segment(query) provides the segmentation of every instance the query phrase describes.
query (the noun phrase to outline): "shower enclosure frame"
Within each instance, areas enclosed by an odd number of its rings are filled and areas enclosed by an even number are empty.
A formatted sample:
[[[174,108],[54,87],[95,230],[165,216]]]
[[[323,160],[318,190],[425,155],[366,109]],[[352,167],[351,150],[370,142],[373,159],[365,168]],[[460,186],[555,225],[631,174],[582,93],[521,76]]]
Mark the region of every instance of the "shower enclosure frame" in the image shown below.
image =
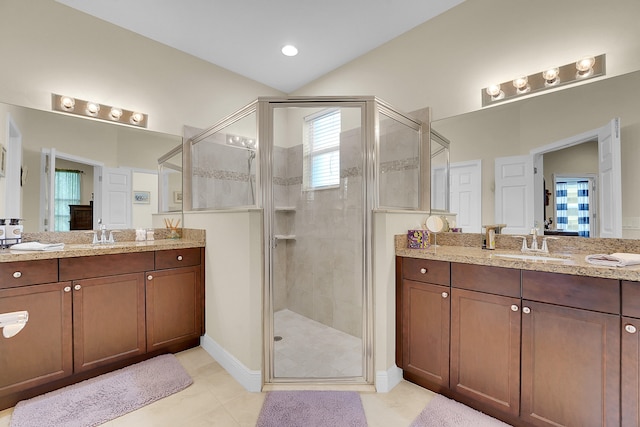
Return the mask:
[[[206,210],[207,208],[193,208],[192,179],[192,150],[194,145],[221,131],[242,119],[254,114],[256,119],[255,204],[222,208],[209,208],[214,210],[231,211],[239,209],[258,209],[262,211],[263,234],[262,239],[262,289],[263,331],[262,386],[292,384],[323,384],[374,385],[374,319],[373,214],[375,209],[428,212],[430,199],[430,161],[428,117],[415,117],[402,113],[383,101],[373,96],[327,96],[321,97],[261,97],[222,119],[193,138],[186,140],[183,152],[183,164],[186,172],[183,177],[183,204],[193,210]],[[276,378],[274,364],[274,313],[273,309],[275,229],[273,184],[274,136],[274,109],[288,107],[311,108],[360,108],[360,141],[362,148],[362,243],[362,376],[355,377],[317,378]],[[381,207],[379,197],[380,163],[380,113],[416,131],[418,136],[418,164],[417,205],[413,208],[386,206]]]
[[[379,172],[377,162],[379,155],[379,112],[419,131],[419,158],[418,210],[428,211],[429,198],[429,152],[428,141],[429,127],[427,123],[399,112],[388,104],[373,96],[362,97],[309,97],[259,98],[257,102],[259,166],[259,183],[271,183],[273,179],[274,115],[274,108],[294,107],[305,108],[357,107],[361,109],[361,143],[363,147],[363,183],[362,188],[364,205],[362,215],[363,249],[362,341],[362,377],[310,378],[279,378],[275,376],[274,353],[273,267],[275,242],[274,217],[272,185],[256,185],[260,192],[256,199],[261,201],[263,209],[264,290],[263,294],[264,326],[263,336],[264,344],[263,375],[263,385],[295,384],[357,384],[374,385],[374,343],[373,254],[373,211],[379,207]]]

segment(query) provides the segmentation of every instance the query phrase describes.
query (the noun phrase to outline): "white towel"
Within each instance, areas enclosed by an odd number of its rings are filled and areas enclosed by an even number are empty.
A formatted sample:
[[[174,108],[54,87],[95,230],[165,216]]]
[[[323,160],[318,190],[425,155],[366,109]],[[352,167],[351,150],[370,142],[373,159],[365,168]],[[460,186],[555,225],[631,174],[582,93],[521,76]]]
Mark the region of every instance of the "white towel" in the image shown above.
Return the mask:
[[[609,255],[605,254],[597,254],[589,255],[585,257],[585,261],[591,264],[598,265],[608,266],[623,267],[633,265],[640,264],[640,254],[626,253],[614,253]]]
[[[23,242],[25,243],[20,243],[12,245],[9,249],[13,250],[30,251],[49,251],[64,250],[64,243],[45,244],[37,242]]]

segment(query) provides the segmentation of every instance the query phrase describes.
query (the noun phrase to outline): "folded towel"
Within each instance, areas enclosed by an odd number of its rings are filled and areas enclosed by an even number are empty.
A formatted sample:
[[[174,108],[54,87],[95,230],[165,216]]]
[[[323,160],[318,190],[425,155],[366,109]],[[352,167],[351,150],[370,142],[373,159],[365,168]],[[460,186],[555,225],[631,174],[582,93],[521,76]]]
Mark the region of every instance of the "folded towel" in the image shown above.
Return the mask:
[[[11,250],[36,251],[49,251],[64,250],[64,243],[45,244],[37,242],[23,242],[25,243],[20,243],[10,246]]]
[[[597,254],[589,255],[585,257],[585,261],[591,264],[598,265],[608,266],[623,267],[627,266],[640,264],[640,254],[626,253],[614,253],[609,255],[605,254]]]

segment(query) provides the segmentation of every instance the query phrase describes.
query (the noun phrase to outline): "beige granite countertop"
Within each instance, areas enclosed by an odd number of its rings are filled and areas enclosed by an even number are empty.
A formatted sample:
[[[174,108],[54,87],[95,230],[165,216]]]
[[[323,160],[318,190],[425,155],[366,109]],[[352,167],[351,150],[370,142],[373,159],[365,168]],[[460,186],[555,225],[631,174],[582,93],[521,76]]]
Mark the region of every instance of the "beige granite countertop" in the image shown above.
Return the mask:
[[[130,240],[117,241],[112,244],[91,244],[91,237],[82,232],[78,233],[74,236],[74,232],[66,233],[35,233],[30,236],[25,235],[24,241],[38,241],[42,243],[65,243],[64,249],[52,251],[31,251],[11,250],[11,248],[0,249],[0,262],[10,262],[88,256],[152,251],[201,247],[205,247],[205,235],[204,230],[184,230],[182,238],[178,239],[161,238],[150,241],[144,241],[138,242]],[[164,237],[161,233],[159,237]]]
[[[436,247],[432,246],[426,249],[411,249],[407,248],[405,235],[397,235],[395,239],[396,246],[395,251],[398,256],[444,261],[528,270],[616,279],[621,280],[640,281],[640,265],[625,267],[612,267],[592,265],[585,261],[585,256],[593,252],[552,252],[545,257],[562,258],[562,261],[538,260],[524,260],[500,257],[501,254],[522,254],[518,249],[505,249],[487,250],[479,247],[465,246],[439,245]]]

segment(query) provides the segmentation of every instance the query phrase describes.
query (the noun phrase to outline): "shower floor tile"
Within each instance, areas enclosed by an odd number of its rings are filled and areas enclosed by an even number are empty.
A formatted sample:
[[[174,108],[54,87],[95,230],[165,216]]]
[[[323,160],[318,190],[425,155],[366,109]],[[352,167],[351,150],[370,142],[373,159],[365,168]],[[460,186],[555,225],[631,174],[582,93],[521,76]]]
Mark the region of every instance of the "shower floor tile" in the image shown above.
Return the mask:
[[[274,335],[283,339],[274,341],[274,361],[276,377],[299,378],[316,378],[357,377],[362,376],[362,343],[361,339],[327,326],[286,309],[274,313]]]

